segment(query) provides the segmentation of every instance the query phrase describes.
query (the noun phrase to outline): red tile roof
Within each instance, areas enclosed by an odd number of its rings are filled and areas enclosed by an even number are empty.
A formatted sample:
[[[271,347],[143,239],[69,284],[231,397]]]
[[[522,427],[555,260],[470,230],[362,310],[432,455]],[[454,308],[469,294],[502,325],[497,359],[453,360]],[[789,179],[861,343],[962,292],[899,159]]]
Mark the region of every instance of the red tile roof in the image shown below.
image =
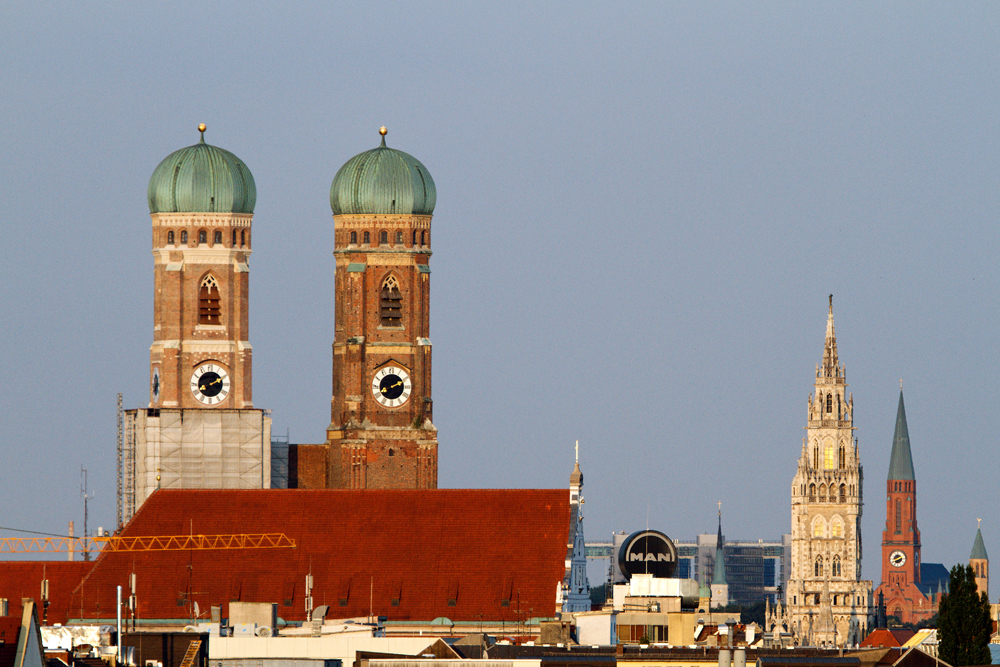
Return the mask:
[[[129,594],[129,573],[137,573],[138,619],[189,619],[193,602],[198,602],[201,618],[209,616],[211,605],[222,605],[223,618],[228,616],[228,601],[277,602],[279,616],[287,620],[305,620],[305,575],[313,573],[313,606],[330,605],[328,619],[377,615],[396,621],[517,619],[517,615],[551,617],[555,612],[557,584],[563,579],[570,513],[566,490],[444,490],[161,490],[153,494],[123,531],[124,536],[282,532],[298,543],[297,549],[131,552],[103,553],[73,594],[70,604],[74,617],[111,619],[115,614],[116,586],[123,585],[123,599]]]
[[[62,561],[0,561],[0,598],[8,599],[10,617],[16,617],[19,624],[23,609],[22,598],[31,598],[38,602],[36,609],[40,623],[44,614],[48,624],[65,623],[68,617],[80,614],[73,614],[69,607],[72,593],[86,573],[96,563],[92,562],[60,560]],[[44,579],[48,579],[50,603],[46,611],[41,606],[41,584]]]
[[[864,648],[888,648],[899,647],[906,643],[915,633],[914,631],[900,628],[893,629],[877,628],[870,633],[860,644],[859,647]]]

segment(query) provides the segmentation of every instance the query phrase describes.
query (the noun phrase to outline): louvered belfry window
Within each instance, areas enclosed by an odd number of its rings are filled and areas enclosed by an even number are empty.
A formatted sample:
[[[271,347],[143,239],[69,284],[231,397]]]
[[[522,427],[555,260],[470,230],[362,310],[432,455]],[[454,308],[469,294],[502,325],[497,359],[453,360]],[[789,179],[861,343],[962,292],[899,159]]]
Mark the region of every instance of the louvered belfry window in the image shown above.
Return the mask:
[[[402,326],[402,297],[397,279],[392,275],[387,277],[383,283],[380,296],[381,312],[381,322],[382,326],[390,326],[397,327]]]
[[[215,325],[220,324],[220,293],[217,281],[212,275],[207,275],[201,282],[199,294],[199,315],[198,324]]]

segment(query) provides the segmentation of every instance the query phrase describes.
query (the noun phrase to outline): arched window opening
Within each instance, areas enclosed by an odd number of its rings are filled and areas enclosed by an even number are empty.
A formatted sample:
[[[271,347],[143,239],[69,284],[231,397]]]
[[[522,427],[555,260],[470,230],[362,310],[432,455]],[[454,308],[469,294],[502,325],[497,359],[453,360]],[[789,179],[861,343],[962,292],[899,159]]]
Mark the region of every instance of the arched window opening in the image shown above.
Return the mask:
[[[199,231],[198,240],[199,244],[202,244],[207,243],[207,233],[204,229]]]
[[[388,242],[388,232],[384,230],[380,232],[380,244],[387,244]]]
[[[828,413],[832,413],[832,394],[828,393],[826,397],[826,412]]]
[[[395,239],[396,244],[402,244],[403,242],[403,232],[401,231],[397,231],[396,234],[396,241]]]
[[[839,503],[846,503],[846,485],[841,484],[839,490]]]
[[[245,232],[245,230],[240,232],[240,245],[241,247],[245,247],[246,243]]]
[[[833,444],[828,442],[824,448],[824,468],[829,470],[834,469],[835,465],[835,455],[834,448]]]
[[[813,529],[813,537],[819,538],[824,537],[824,525],[822,520],[818,519],[814,524]]]
[[[823,567],[822,558],[820,557],[815,561],[814,566],[814,575],[818,577],[823,575]]]
[[[839,420],[842,414],[841,402],[841,398],[838,393],[837,400],[837,414]]]
[[[895,534],[902,534],[902,505],[901,500],[897,498],[895,505]]]
[[[391,447],[388,451],[388,456],[393,457],[394,455],[394,451]]]
[[[350,234],[350,244],[355,245],[353,244],[357,244],[357,232],[353,230]]]
[[[833,563],[833,570],[832,575],[836,577],[841,576],[842,569],[840,560],[839,556],[835,556]],[[836,601],[833,603],[836,604]]]
[[[833,604],[835,607],[838,603],[838,596],[834,594],[833,599]],[[839,562],[835,561],[834,567],[834,571],[838,570]]]
[[[421,231],[420,236],[420,242],[421,246],[425,246],[426,245],[425,236],[425,231]]]
[[[845,450],[842,445],[839,450],[838,463],[838,467],[842,470],[846,468],[846,454]]]
[[[843,536],[843,528],[842,524],[838,521],[834,521],[832,528],[832,536],[838,538]]]
[[[813,454],[813,468],[819,468],[819,451],[818,447],[814,447]]]
[[[167,241],[168,245],[173,245],[175,241],[175,236],[173,231],[168,231],[167,236]]]
[[[220,324],[220,293],[217,281],[210,273],[201,282],[199,294],[199,316],[198,323],[206,325],[216,325]]]
[[[388,326],[397,327],[402,326],[401,311],[402,301],[402,297],[397,279],[393,275],[389,275],[383,283],[380,296],[381,298],[381,322],[382,326]]]
[[[236,246],[237,248],[237,232],[236,230],[232,230],[232,237],[231,246],[235,248]]]
[[[370,232],[366,231],[363,234],[363,243],[366,244],[370,244]]]
[[[215,231],[213,244],[221,244],[223,240],[221,231]]]
[[[186,230],[182,230],[180,239],[182,245],[186,245],[188,242],[188,234]]]
[[[821,484],[819,488],[819,502],[825,502],[827,493],[825,484]]]
[[[412,235],[412,245],[415,246],[417,245],[417,230],[413,230]]]
[[[816,502],[816,488],[815,484],[810,484],[809,489],[809,498],[810,502]]]

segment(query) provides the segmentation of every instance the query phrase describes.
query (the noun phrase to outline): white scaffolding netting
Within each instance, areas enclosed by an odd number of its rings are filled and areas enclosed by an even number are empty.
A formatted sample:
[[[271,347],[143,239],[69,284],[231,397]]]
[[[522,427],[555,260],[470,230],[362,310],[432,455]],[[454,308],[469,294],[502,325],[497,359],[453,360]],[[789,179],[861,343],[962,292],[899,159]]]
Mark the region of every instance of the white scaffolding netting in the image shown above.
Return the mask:
[[[162,409],[157,416],[156,411],[138,410],[126,412],[126,420],[135,426],[136,508],[157,488],[214,489],[251,489],[270,488],[270,417],[264,410],[174,410]]]

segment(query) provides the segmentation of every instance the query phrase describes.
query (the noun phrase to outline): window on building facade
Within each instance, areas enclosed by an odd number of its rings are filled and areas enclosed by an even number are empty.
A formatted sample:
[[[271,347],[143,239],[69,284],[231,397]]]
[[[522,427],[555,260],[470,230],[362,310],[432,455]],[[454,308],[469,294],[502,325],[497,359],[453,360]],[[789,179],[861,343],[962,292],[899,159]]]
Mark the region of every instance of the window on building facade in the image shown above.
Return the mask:
[[[357,244],[357,232],[353,230],[350,234],[350,244]]]
[[[818,577],[822,576],[823,570],[822,557],[817,558],[814,564],[814,576]]]
[[[832,443],[828,443],[824,449],[824,468],[829,470],[834,469],[835,465],[835,455],[834,448]]]
[[[384,326],[402,326],[401,311],[402,301],[402,297],[397,279],[393,275],[389,275],[383,283],[380,295],[381,311],[381,324]]]
[[[236,230],[232,230],[232,238],[231,244],[234,249],[237,245],[237,232]]]
[[[902,507],[901,500],[897,498],[895,504],[895,534],[902,534]]]
[[[839,490],[839,503],[846,503],[846,485],[841,484]]]
[[[168,231],[167,236],[167,242],[169,245],[173,245],[175,241],[174,231]]]
[[[380,232],[380,244],[387,244],[388,242],[388,232],[384,230]]]
[[[845,450],[842,445],[839,450],[839,455],[838,459],[839,468],[843,470],[846,468],[846,459]]]
[[[188,234],[186,230],[182,230],[180,238],[181,238],[181,244],[184,245],[188,243]]]
[[[240,245],[241,247],[245,247],[246,243],[245,232],[245,230],[240,232]]]
[[[202,244],[207,243],[207,233],[205,230],[201,230],[200,229],[198,238],[199,244]]]
[[[826,412],[828,413],[832,413],[832,394],[828,393],[826,397]]]
[[[397,231],[396,234],[396,243],[398,244],[402,244],[403,242],[403,232],[401,231]]]
[[[215,231],[214,235],[214,239],[213,243],[216,244],[221,244],[223,239],[222,238],[222,232],[220,231]]]
[[[370,244],[370,232],[366,231],[363,234],[363,243],[366,244]]]
[[[220,293],[217,281],[211,274],[205,276],[201,283],[199,293],[199,310],[198,323],[208,325],[216,325],[220,324]]]

